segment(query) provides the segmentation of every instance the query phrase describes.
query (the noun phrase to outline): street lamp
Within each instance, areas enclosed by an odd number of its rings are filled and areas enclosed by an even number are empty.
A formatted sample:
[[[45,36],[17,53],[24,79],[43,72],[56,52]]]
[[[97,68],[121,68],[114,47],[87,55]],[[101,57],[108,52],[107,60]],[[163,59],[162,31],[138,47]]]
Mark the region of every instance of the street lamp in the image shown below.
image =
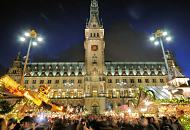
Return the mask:
[[[163,44],[163,40],[168,41],[166,42],[170,42],[172,39],[172,37],[168,35],[168,32],[166,31],[160,30],[158,30],[154,33],[153,33],[149,40],[155,44],[157,47],[160,43],[162,51],[166,67],[166,70],[168,74],[168,78],[170,81],[171,76],[170,78],[170,72],[166,56]]]
[[[24,79],[26,68],[28,61],[30,50],[32,45],[35,46],[37,46],[38,42],[42,42],[43,40],[44,39],[40,36],[39,35],[35,30],[31,30],[31,31],[26,32],[18,39],[22,42],[25,42],[28,38],[29,40],[29,44],[25,60],[24,65],[23,71],[20,83],[22,85],[24,85]]]

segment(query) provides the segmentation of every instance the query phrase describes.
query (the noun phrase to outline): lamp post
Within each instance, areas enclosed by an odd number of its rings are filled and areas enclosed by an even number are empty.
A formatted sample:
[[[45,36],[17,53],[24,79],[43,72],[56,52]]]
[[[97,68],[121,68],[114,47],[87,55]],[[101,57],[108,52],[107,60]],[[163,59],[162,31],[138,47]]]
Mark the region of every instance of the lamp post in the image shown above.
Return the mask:
[[[122,88],[123,92],[122,99],[122,105],[124,105],[124,96],[125,98],[124,90],[124,86],[128,83],[121,81],[116,84],[118,85]],[[120,90],[120,92],[121,92],[121,91]],[[120,94],[120,96],[121,96],[121,95]]]
[[[43,38],[39,36],[38,35],[36,31],[34,30],[32,30],[28,32],[25,32],[23,36],[20,37],[20,41],[23,42],[24,42],[28,39],[26,38],[29,38],[29,43],[27,52],[25,60],[24,65],[23,71],[20,83],[22,85],[24,85],[24,79],[26,68],[28,61],[30,50],[32,45],[35,46],[37,46],[38,42],[42,42],[43,40]]]
[[[164,48],[163,41],[164,40],[168,42],[172,40],[171,36],[169,36],[167,32],[162,30],[158,30],[154,33],[153,34],[150,38],[150,40],[152,43],[153,41],[156,46],[160,44],[161,46],[162,51],[163,55],[166,68],[167,74],[168,72],[168,79],[170,80],[171,79],[170,72],[168,64],[167,59]]]

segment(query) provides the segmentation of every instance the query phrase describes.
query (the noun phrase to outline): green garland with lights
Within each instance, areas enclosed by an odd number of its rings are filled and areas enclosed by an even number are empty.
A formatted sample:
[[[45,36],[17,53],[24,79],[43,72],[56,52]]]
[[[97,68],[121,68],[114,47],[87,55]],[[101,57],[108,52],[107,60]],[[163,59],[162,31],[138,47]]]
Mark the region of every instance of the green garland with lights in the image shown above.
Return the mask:
[[[13,107],[8,101],[4,100],[0,100],[0,114],[3,115],[10,112],[11,110],[12,112]]]
[[[189,115],[185,115],[183,116],[179,119],[180,123],[184,126],[185,130],[190,130],[190,116]]]
[[[179,99],[175,98],[177,99],[162,99],[156,100],[156,102],[161,103],[171,103],[184,104],[190,104],[190,99],[181,98]]]
[[[176,98],[174,99],[160,99],[155,101],[158,103],[164,103],[179,104],[190,104],[190,99],[182,98],[178,98],[180,99]],[[190,115],[185,115],[183,116],[179,119],[180,123],[184,126],[185,130],[190,130]]]

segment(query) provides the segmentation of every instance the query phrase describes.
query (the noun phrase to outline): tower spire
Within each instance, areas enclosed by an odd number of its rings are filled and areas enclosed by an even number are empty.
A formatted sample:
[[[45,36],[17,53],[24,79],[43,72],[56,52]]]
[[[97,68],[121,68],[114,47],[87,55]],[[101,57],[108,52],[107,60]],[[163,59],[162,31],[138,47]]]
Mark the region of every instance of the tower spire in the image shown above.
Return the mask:
[[[99,19],[99,10],[98,1],[96,0],[91,0],[90,13],[90,18],[87,25],[87,28],[98,28],[102,27],[101,23]]]
[[[20,59],[21,61],[21,52],[19,51],[17,55],[15,60],[19,61]]]

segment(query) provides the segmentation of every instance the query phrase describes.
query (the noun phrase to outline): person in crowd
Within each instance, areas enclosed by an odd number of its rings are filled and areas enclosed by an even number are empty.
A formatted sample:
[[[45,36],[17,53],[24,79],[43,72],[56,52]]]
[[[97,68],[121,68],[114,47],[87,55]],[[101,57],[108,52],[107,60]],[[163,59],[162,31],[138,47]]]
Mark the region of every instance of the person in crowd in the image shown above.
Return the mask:
[[[64,125],[62,119],[58,118],[55,118],[52,126],[51,130],[64,130],[63,127],[64,129]]]
[[[35,130],[35,123],[33,118],[29,116],[25,116],[20,122],[21,126],[20,130]]]
[[[158,122],[158,118],[152,117],[145,117],[143,116],[139,118],[135,118],[127,116],[122,117],[118,116],[93,115],[83,116],[79,115],[71,116],[63,116],[58,118],[59,117],[52,118],[42,117],[44,118],[40,117],[33,118],[29,116],[25,116],[20,122],[20,125],[19,122],[18,124],[16,119],[12,118],[8,120],[7,127],[5,119],[1,118],[0,119],[0,130],[184,130],[184,128],[178,118],[174,116],[170,117],[165,117],[159,118]]]
[[[4,118],[0,118],[0,130],[7,130],[6,126],[6,122]]]
[[[172,124],[171,124],[173,128],[173,130],[184,130],[184,127],[179,123],[178,119],[174,116],[171,117]]]
[[[158,118],[153,118],[154,120],[153,119],[153,124],[156,129],[156,130],[160,130],[160,124]]]
[[[6,122],[4,118],[0,118],[0,130],[7,130],[6,126]]]
[[[88,125],[86,120],[85,119],[81,119],[78,124],[76,128],[76,130],[92,130],[91,126],[90,128],[87,127],[90,127],[86,125]]]
[[[158,130],[158,129],[154,123],[154,119],[155,121],[154,117],[149,117],[147,118],[148,120],[148,127],[149,127],[153,130]]]
[[[19,130],[20,128],[20,124],[16,122],[18,121],[14,118],[10,118],[7,123],[7,130]]]
[[[140,122],[139,120],[139,125],[138,130],[155,130],[155,128],[151,125],[148,123],[148,119],[145,117],[141,117]]]
[[[173,130],[173,126],[172,128],[171,123],[170,121],[167,117],[163,117],[162,119],[162,123],[160,129],[163,130]]]

